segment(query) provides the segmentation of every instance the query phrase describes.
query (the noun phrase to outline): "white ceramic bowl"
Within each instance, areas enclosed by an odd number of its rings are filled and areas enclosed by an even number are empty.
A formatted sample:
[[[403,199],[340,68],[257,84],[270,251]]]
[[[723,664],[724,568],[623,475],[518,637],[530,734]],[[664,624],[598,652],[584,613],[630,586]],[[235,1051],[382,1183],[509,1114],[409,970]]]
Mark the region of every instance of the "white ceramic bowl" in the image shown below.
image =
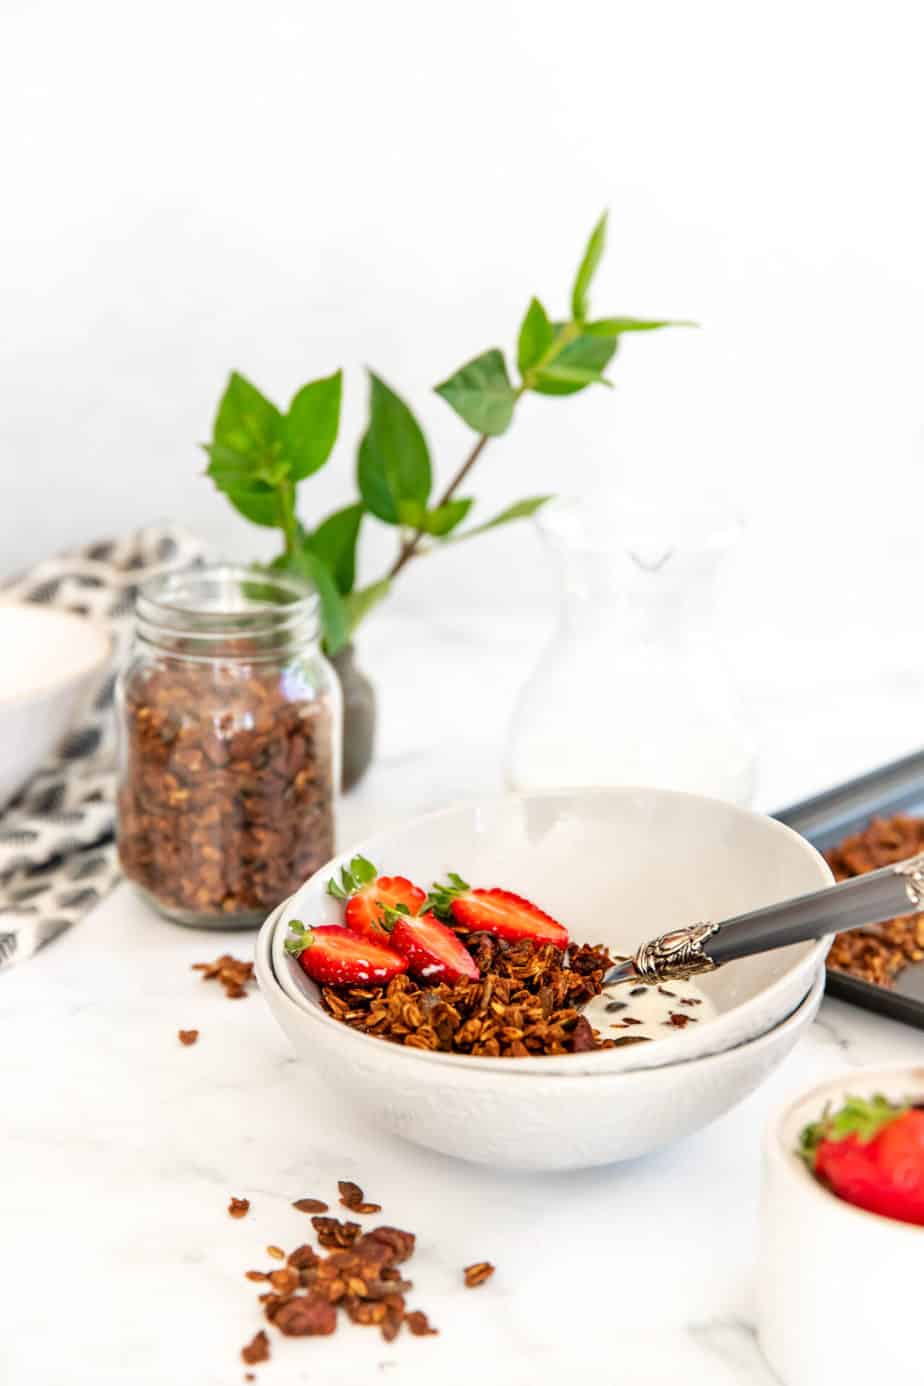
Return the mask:
[[[745,1098],[787,1054],[816,1013],[823,993],[824,971],[819,966],[808,994],[789,1017],[763,1035],[720,1054],[630,1073],[599,1073],[595,1075],[525,1074],[516,1060],[502,1072],[471,1059],[456,1066],[405,1061],[412,1051],[362,1035],[338,1023],[335,1030],[318,1026],[282,989],[272,968],[271,941],[276,918],[271,917],[257,939],[256,970],[261,992],[304,1066],[375,1126],[418,1145],[496,1168],[552,1171],[581,1168],[633,1158],[670,1144],[708,1124]]]
[[[0,605],[0,809],[11,799],[54,750],[72,726],[95,677],[110,654],[111,640],[104,627],[86,618],[34,603]]]
[[[284,949],[288,920],[298,918],[309,924],[340,922],[343,908],[326,894],[327,879],[359,851],[387,874],[405,874],[425,887],[454,869],[475,885],[502,886],[523,894],[567,924],[575,941],[605,942],[613,952],[629,954],[643,941],[680,924],[720,919],[829,885],[833,878],[825,861],[805,840],[776,821],[720,801],[665,790],[630,788],[530,794],[460,805],[382,832],[352,847],[319,871],[284,905],[273,940],[273,966],[281,986],[315,1028],[341,1039],[345,1027],[322,1009],[317,988]],[[763,1034],[795,1009],[805,996],[829,947],[826,941],[799,945],[744,960],[698,980],[720,1010],[717,1019],[649,1043],[562,1057],[479,1058],[411,1049],[399,1051],[408,1066],[480,1067],[536,1074],[622,1073],[718,1052]],[[359,1035],[362,1046],[382,1046],[383,1041]]]
[[[846,1386],[868,1382],[917,1383],[924,1378],[916,1327],[920,1311],[922,1267],[924,1263],[924,1228],[880,1217],[839,1200],[819,1184],[795,1152],[802,1128],[820,1117],[827,1103],[837,1108],[849,1095],[868,1097],[880,1092],[892,1101],[924,1101],[924,1067],[879,1070],[858,1068],[805,1094],[772,1121],[766,1133],[758,1283],[758,1327],[760,1346],[783,1386]]]

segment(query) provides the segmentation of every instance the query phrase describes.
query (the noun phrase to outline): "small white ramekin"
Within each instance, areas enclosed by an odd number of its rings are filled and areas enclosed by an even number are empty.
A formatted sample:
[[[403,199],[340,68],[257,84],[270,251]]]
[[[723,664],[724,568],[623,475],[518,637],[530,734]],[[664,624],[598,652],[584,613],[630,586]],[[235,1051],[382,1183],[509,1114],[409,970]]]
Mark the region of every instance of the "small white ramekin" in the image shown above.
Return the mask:
[[[892,1101],[924,1101],[924,1067],[856,1069],[805,1094],[772,1121],[766,1135],[758,1278],[758,1337],[763,1353],[784,1386],[853,1386],[881,1382],[908,1384],[924,1382],[924,1349],[917,1337],[924,1281],[924,1228],[870,1214],[835,1197],[817,1181],[796,1153],[801,1129],[820,1117],[827,1103],[836,1109],[850,1096],[869,1097],[879,1092]]]

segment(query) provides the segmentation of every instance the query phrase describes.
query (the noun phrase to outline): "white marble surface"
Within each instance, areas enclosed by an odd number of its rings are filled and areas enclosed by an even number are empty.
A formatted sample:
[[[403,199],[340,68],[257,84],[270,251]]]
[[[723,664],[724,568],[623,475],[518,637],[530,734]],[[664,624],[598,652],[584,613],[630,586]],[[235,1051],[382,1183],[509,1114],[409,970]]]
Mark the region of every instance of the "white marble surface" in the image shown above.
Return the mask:
[[[0,1172],[0,1234],[3,1282],[0,1381],[6,1386],[125,1382],[146,1386],[221,1386],[243,1380],[238,1350],[259,1326],[255,1286],[243,1279],[244,1268],[267,1265],[266,1244],[293,1245],[311,1229],[289,1203],[301,1195],[333,1196],[337,1178],[353,1177],[384,1207],[383,1218],[419,1233],[411,1303],[427,1309],[442,1335],[384,1344],[374,1332],[345,1325],[332,1340],[273,1340],[273,1361],[257,1369],[260,1382],[359,1386],[380,1381],[536,1386],[573,1379],[585,1367],[604,1383],[767,1386],[773,1379],[755,1346],[752,1300],[760,1135],[769,1114],[799,1090],[855,1065],[924,1060],[924,1034],[830,1001],[800,1048],[746,1104],[679,1147],[630,1165],[548,1178],[499,1175],[414,1149],[363,1128],[325,1091],[296,1076],[294,1059],[257,994],[233,1003],[189,969],[191,962],[251,948],[250,936],[211,935],[175,928],[156,918],[124,887],[34,960],[0,975],[0,1088],[4,1109]],[[427,617],[406,602],[372,627],[362,652],[386,689],[381,752],[374,773],[342,807],[343,843],[389,821],[499,786],[499,754],[511,698],[548,625],[542,613]],[[807,642],[770,666],[763,641],[737,652],[764,753],[763,805],[777,805],[918,745],[922,680],[899,636],[881,639],[872,661],[857,667],[836,640]],[[476,1292],[461,1289],[460,1266],[486,1257],[498,1266],[494,1280]],[[224,1211],[231,1193],[252,1199],[251,1215],[235,1222]],[[176,1039],[178,1028],[200,1028],[199,1044],[185,1050]]]

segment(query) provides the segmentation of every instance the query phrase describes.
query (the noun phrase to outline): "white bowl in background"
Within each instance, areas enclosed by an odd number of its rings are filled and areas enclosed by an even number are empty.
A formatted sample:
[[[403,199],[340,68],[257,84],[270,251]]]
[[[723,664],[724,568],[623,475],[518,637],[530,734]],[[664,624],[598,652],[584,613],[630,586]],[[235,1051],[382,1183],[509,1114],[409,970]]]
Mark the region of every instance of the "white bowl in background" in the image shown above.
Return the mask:
[[[272,945],[274,971],[284,991],[304,1012],[309,1023],[340,1038],[345,1027],[322,1008],[317,987],[283,948],[289,919],[317,925],[342,921],[342,906],[326,894],[327,880],[358,851],[388,875],[406,875],[425,888],[453,869],[475,885],[504,887],[522,894],[567,925],[575,942],[606,943],[613,953],[631,954],[642,942],[679,925],[724,918],[830,885],[834,878],[820,854],[800,836],[774,820],[719,800],[659,789],[623,788],[535,793],[464,804],[385,830],[351,847],[320,870],[282,906]],[[574,1055],[497,1059],[401,1049],[406,1065],[472,1066],[539,1074],[624,1073],[724,1050],[764,1033],[793,1011],[805,997],[830,946],[827,939],[748,958],[697,979],[721,1012],[716,1019],[648,1043]],[[384,1041],[356,1034],[362,1046],[381,1046]]]
[[[805,1094],[772,1120],[766,1133],[758,1279],[758,1331],[760,1347],[783,1386],[848,1386],[862,1382],[917,1383],[924,1377],[916,1331],[921,1299],[921,1274],[924,1263],[924,1228],[885,1218],[847,1204],[822,1187],[796,1153],[801,1129],[820,1118],[827,1103],[836,1109],[850,1096],[869,1097],[879,1092],[891,1101],[924,1101],[924,1067],[856,1069]]]
[[[503,1072],[468,1057],[456,1065],[407,1062],[414,1051],[360,1034],[339,1023],[333,1028],[319,1026],[283,990],[274,974],[271,944],[277,916],[271,916],[258,936],[255,963],[261,993],[295,1049],[302,1071],[317,1077],[372,1125],[420,1146],[495,1168],[541,1171],[577,1169],[634,1158],[670,1144],[709,1124],[751,1093],[792,1048],[819,1008],[824,986],[824,967],[818,966],[809,991],[791,1015],[763,1035],[721,1053],[628,1073],[565,1074],[523,1072],[521,1061],[511,1061]]]
[[[0,809],[20,790],[71,729],[93,681],[110,654],[111,640],[107,629],[90,619],[33,603],[0,604]]]

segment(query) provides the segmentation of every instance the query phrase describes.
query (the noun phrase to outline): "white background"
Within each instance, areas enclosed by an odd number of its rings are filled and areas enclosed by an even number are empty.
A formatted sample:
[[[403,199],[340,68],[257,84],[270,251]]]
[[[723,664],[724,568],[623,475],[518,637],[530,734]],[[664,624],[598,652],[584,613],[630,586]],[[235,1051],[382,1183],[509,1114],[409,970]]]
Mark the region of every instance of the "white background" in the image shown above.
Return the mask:
[[[611,208],[611,242],[594,294],[600,311],[695,317],[703,329],[629,338],[613,368],[618,388],[563,400],[527,399],[510,435],[490,447],[476,477],[484,512],[526,494],[618,482],[722,491],[751,521],[733,592],[730,629],[756,682],[778,679],[781,660],[819,661],[835,693],[840,659],[916,681],[924,405],[921,12],[914,3],[612,3],[476,0],[466,3],[163,0],[153,8],[106,0],[5,0],[0,11],[0,122],[4,131],[0,359],[0,573],[56,548],[158,518],[175,517],[243,558],[258,552],[262,536],[236,517],[203,477],[198,449],[230,367],[244,371],[283,404],[304,379],[345,366],[348,397],[340,444],[328,470],[303,491],[306,521],[349,498],[369,362],[415,404],[444,478],[465,452],[470,435],[430,387],[476,351],[511,343],[531,293],[561,310],[584,237],[603,206]],[[527,526],[418,565],[399,593],[395,613],[476,602],[503,633],[514,611],[547,603],[555,588]],[[391,535],[375,537],[365,576],[375,577]]]

